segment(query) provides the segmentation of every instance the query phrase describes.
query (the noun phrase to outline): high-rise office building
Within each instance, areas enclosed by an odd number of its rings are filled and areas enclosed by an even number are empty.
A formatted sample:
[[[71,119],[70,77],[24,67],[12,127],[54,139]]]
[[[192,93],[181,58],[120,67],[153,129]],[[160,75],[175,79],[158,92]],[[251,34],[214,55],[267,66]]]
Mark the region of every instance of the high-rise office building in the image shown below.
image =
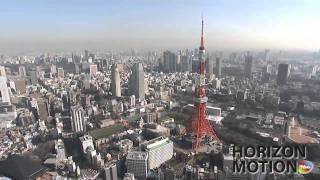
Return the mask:
[[[213,62],[211,58],[207,57],[206,60],[205,64],[206,62],[205,68],[206,66],[206,74],[211,75],[209,74],[213,74]]]
[[[101,59],[99,62],[98,69],[101,71],[108,70],[109,66],[109,61],[106,59]]]
[[[217,78],[221,78],[221,60],[218,56],[216,59],[216,61],[215,74]]]
[[[248,54],[248,55],[245,56],[245,61],[244,72],[245,76],[250,78],[252,74],[253,62],[253,58],[252,56]]]
[[[264,54],[264,59],[265,61],[269,61],[270,59],[270,49],[265,49]]]
[[[62,68],[58,68],[58,73],[57,71],[58,74],[59,79],[60,78],[64,78],[64,69]]]
[[[56,65],[52,64],[50,68],[50,72],[52,76],[53,74],[53,76],[57,74],[57,69]]]
[[[80,64],[78,63],[73,64],[75,65],[75,74],[79,74],[80,72]]]
[[[176,56],[176,71],[180,72],[181,70],[181,56],[182,55],[178,54]]]
[[[7,83],[7,78],[4,76],[0,76],[0,102],[9,103],[10,105],[11,101],[10,98],[9,91]]]
[[[106,165],[108,166],[104,168],[105,176],[105,180],[118,180],[118,176],[117,173],[118,175],[117,167],[116,163],[111,163],[113,164]]]
[[[86,50],[84,52],[84,59],[87,60],[88,60],[89,56],[89,52],[90,51]]]
[[[19,76],[24,77],[26,76],[26,70],[25,66],[20,66],[19,69]]]
[[[36,66],[36,70],[35,68],[36,72],[37,79],[38,78],[40,78],[43,71],[42,70],[41,66]]]
[[[115,97],[121,97],[121,85],[120,80],[121,82],[119,71],[115,64],[112,65],[111,83],[111,87],[112,95]]]
[[[95,76],[98,70],[97,65],[95,64],[90,64],[90,74],[91,76]]]
[[[143,179],[146,179],[148,171],[148,154],[147,152],[137,151],[132,151],[127,154],[125,165],[126,163],[127,172],[130,173],[134,174],[135,177]]]
[[[80,106],[72,106],[71,109],[71,122],[72,130],[77,133],[78,132],[85,132],[86,128],[84,113],[84,111],[82,107]]]
[[[176,54],[173,53],[169,51],[165,51],[164,53],[163,51],[163,71],[166,72],[176,72],[177,70],[177,58]]]
[[[162,164],[171,159],[173,155],[173,142],[167,138],[162,137],[158,137],[158,138],[153,139],[144,143],[140,145],[141,150],[142,150],[148,153],[148,169],[154,169],[160,167],[161,165]]]
[[[33,70],[29,72],[31,84],[33,85],[37,85],[38,83],[37,72],[34,70]]]
[[[130,105],[131,107],[135,107],[135,103],[136,99],[135,101],[135,95],[131,95],[130,98]]]
[[[267,73],[271,74],[272,72],[272,65],[271,64],[267,64],[265,67],[265,73]]]
[[[283,85],[287,83],[290,72],[290,65],[288,64],[279,64],[278,67],[277,83],[279,85]]]
[[[181,71],[184,72],[188,71],[191,72],[192,70],[191,58],[185,55],[184,55],[180,57],[180,61]]]
[[[135,97],[141,100],[144,100],[145,98],[145,80],[143,67],[141,63],[136,63],[138,64],[135,64],[132,70],[132,73],[130,79],[130,87],[131,95],[135,95]]]
[[[199,71],[199,60],[197,59],[192,59],[191,63],[192,65],[191,64],[192,68],[192,72],[194,72],[194,73]]]

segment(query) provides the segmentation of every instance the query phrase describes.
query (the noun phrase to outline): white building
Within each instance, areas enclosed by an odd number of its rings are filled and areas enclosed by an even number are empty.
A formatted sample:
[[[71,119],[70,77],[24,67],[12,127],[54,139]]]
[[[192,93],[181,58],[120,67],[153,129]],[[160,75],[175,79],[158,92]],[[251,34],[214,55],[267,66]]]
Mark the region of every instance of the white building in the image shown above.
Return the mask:
[[[93,138],[89,135],[85,135],[81,137],[80,138],[80,139],[82,147],[83,153],[87,153],[85,152],[89,149],[94,149]]]
[[[26,70],[25,66],[20,66],[19,69],[19,75],[22,77],[26,77]]]
[[[136,103],[135,96],[136,95],[131,95],[130,98],[130,105],[131,107],[135,107],[135,101]]]
[[[140,146],[141,150],[142,150],[148,153],[148,169],[154,169],[160,167],[161,165],[162,164],[171,159],[173,155],[173,142],[167,138],[161,137],[157,137],[159,138],[156,138],[141,144]]]
[[[116,163],[112,163],[108,165],[104,168],[105,176],[105,180],[118,180],[118,175]]]
[[[11,103],[10,99],[9,90],[7,84],[7,78],[4,76],[0,76],[0,102]]]
[[[57,72],[58,74],[59,79],[60,78],[64,78],[64,69],[62,68],[58,68]]]
[[[57,69],[56,65],[54,65],[52,64],[50,68],[50,71],[52,75],[55,75],[57,73]]]
[[[221,80],[216,78],[216,80],[215,78],[212,82],[212,85],[214,89],[218,89],[219,90],[221,86]]]
[[[112,75],[111,87],[112,95],[116,97],[121,97],[121,81],[119,71],[115,64],[112,67],[112,72],[111,77]]]
[[[86,121],[84,115],[84,111],[82,107],[80,106],[72,106],[71,109],[71,122],[72,130],[77,133],[80,132],[85,132],[86,128]]]
[[[223,119],[221,115],[222,114],[221,112],[221,108],[217,107],[207,106],[208,119],[211,121],[213,121],[217,123],[221,123],[222,118]]]
[[[57,155],[57,160],[60,161],[64,161],[62,160],[66,159],[65,148],[63,141],[61,139],[57,139],[59,140],[55,141],[55,148]]]
[[[127,168],[127,172],[130,173],[134,174],[134,176],[140,178],[144,179],[147,177],[148,169],[148,153],[146,152],[136,151],[132,151],[130,152],[129,152],[126,158],[126,162],[125,163]]]

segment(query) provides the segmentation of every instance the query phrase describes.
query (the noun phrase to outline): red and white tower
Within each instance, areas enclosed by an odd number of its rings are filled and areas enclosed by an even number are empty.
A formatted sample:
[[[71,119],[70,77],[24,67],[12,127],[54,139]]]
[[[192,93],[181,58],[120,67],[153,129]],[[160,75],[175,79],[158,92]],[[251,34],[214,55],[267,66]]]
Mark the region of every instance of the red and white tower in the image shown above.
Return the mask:
[[[218,138],[209,121],[207,118],[207,103],[208,97],[206,96],[205,81],[205,49],[204,45],[203,26],[204,23],[202,18],[201,44],[199,50],[199,71],[198,82],[197,86],[196,91],[195,105],[196,111],[193,117],[190,127],[187,128],[189,134],[190,132],[193,136],[193,148],[196,153],[198,152],[199,148],[202,144],[205,139],[206,138],[210,139],[220,144],[222,143],[220,139]]]

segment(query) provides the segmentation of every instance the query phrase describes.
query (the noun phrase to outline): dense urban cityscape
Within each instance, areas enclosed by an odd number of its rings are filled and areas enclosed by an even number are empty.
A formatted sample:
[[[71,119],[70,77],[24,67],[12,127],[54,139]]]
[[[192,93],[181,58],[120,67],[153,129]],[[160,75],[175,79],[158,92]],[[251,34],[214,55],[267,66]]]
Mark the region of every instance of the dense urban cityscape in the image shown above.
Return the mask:
[[[223,50],[207,49],[206,32],[206,15],[193,26],[198,28],[198,44],[186,49],[138,50],[134,47],[128,50],[118,51],[99,51],[89,48],[60,53],[46,52],[11,55],[0,53],[0,180],[10,179],[25,180],[29,179],[46,180],[53,179],[150,180],[288,180],[299,180],[320,179],[320,50],[310,51],[269,48],[261,50]],[[260,171],[256,173],[235,173],[234,161],[241,158],[234,153],[237,146],[284,147],[296,147],[301,145],[305,146],[307,151],[306,160],[313,164],[309,173],[276,173],[269,169],[264,173]]]

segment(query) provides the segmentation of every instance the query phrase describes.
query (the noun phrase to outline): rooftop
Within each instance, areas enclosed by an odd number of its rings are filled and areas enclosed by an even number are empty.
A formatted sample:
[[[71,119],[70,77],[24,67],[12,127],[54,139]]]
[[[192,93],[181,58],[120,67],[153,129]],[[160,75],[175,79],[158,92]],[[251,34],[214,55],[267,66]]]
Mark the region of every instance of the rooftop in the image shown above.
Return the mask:
[[[147,160],[148,156],[147,152],[137,151],[132,151],[130,152],[129,152],[126,158],[128,159],[135,160]]]
[[[146,149],[151,150],[158,148],[167,144],[171,143],[171,141],[167,138],[165,138],[161,136],[161,137],[156,138],[141,144],[141,146],[145,147]]]
[[[13,155],[14,156],[10,156],[5,160],[0,162],[0,174],[2,174],[6,176],[14,179],[25,180],[30,179],[34,179],[39,176],[43,174],[46,170],[45,166],[44,168],[40,163],[34,161],[29,158],[23,156]]]

